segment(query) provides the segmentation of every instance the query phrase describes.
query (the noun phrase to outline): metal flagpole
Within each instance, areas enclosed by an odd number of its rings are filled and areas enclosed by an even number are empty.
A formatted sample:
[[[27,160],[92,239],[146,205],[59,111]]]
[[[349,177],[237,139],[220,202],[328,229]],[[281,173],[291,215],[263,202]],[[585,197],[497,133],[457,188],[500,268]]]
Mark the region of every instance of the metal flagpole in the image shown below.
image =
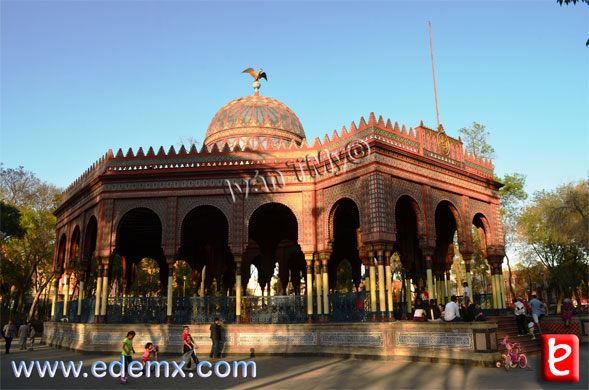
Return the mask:
[[[432,22],[428,21],[429,28],[430,46],[432,62],[432,68],[434,87],[434,91],[436,107],[436,112],[438,128],[439,128],[440,124],[439,119],[438,107],[437,96],[435,78],[434,64],[433,55],[433,48],[431,34],[431,23]]]

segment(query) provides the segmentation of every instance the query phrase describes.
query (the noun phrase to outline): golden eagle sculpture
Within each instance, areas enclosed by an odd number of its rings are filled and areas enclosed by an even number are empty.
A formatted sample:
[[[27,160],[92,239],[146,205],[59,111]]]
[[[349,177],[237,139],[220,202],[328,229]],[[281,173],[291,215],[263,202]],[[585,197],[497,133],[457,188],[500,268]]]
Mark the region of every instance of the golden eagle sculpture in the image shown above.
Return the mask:
[[[254,81],[258,81],[262,78],[264,78],[267,82],[267,76],[265,72],[260,68],[258,71],[259,72],[255,72],[253,68],[247,68],[241,73],[249,73],[254,79]]]

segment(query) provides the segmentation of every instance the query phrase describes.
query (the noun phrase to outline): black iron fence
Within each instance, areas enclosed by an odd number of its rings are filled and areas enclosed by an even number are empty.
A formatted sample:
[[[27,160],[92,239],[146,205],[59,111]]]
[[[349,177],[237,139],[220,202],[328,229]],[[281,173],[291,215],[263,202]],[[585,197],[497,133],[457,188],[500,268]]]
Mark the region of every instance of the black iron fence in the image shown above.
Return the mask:
[[[234,296],[206,296],[204,297],[174,297],[172,313],[174,318],[174,322],[179,323],[212,323],[215,318],[219,318],[223,323],[234,323],[236,318],[235,311],[236,301]]]
[[[307,295],[290,295],[288,296],[243,296],[241,304],[241,323],[303,323],[307,321]],[[217,317],[224,323],[233,323],[236,319],[236,296],[208,296],[204,297],[173,297],[172,313],[173,323],[212,323]],[[166,323],[167,297],[108,297],[106,323]],[[362,322],[370,320],[370,292],[351,292],[349,293],[334,293],[329,295],[328,300],[329,318],[330,322]],[[68,302],[67,316],[63,317],[63,301],[55,303],[55,321],[77,322],[78,300]],[[84,323],[94,322],[95,298],[83,299],[80,321]],[[492,294],[473,294],[473,301],[483,309],[490,309],[492,305]],[[401,319],[402,305],[395,301],[395,317]],[[376,291],[376,313],[380,313],[379,295]],[[317,313],[317,296],[313,296],[313,312]],[[382,310],[387,314],[387,306]]]
[[[256,296],[247,296],[242,298],[242,323],[301,323],[307,321],[307,297],[303,295],[292,295],[290,296],[266,296],[262,297]]]

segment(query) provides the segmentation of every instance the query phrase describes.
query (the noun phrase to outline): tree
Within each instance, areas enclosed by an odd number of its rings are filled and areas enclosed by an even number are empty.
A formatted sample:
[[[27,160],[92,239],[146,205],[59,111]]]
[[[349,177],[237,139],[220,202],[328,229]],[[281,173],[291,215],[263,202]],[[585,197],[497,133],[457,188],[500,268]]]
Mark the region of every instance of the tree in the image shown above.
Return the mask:
[[[583,231],[579,232],[570,231],[566,232],[572,226],[581,229],[587,228],[580,225],[586,222],[586,215],[588,211],[587,180],[576,183],[571,183],[560,187],[553,191],[540,191],[535,193],[533,201],[522,213],[518,219],[519,227],[518,234],[526,245],[528,252],[536,256],[540,262],[546,266],[550,272],[552,283],[557,286],[560,292],[559,304],[566,295],[577,294],[576,291],[580,286],[582,295],[587,295],[587,287],[589,267],[587,263],[587,247]]]
[[[336,275],[337,275],[336,284],[336,292],[354,292],[354,287],[352,275],[352,267],[348,259],[343,259],[338,265]]]
[[[557,3],[559,3],[561,7],[563,4],[570,5],[568,4],[573,3],[575,6],[578,2],[581,3],[587,3],[585,4],[589,5],[589,0],[557,0]],[[586,43],[586,46],[589,47],[589,38]]]
[[[491,159],[495,157],[495,151],[493,147],[487,143],[487,138],[490,133],[487,131],[485,126],[473,121],[472,127],[464,127],[458,130],[464,139],[463,143],[468,150],[480,157]]]
[[[12,286],[15,287],[13,311],[21,311],[25,296],[31,292],[36,293],[34,305],[53,277],[51,270],[55,240],[55,228],[56,219],[53,213],[60,200],[60,190],[53,185],[41,181],[32,172],[24,170],[22,166],[16,169],[6,169],[0,165],[0,200],[5,204],[17,209],[20,214],[20,225],[25,231],[22,237],[13,237],[3,245],[0,265],[1,269],[0,292],[3,296],[11,291]]]
[[[566,245],[570,240],[577,245],[587,254],[589,253],[589,180],[583,180],[576,183],[570,183],[560,187],[552,193],[544,193],[542,200],[547,210],[548,223],[553,226],[552,233],[552,238],[556,241]]]
[[[145,297],[154,296],[159,296],[161,288],[159,276],[160,269],[156,260],[149,258],[145,258],[135,265],[135,279],[130,288],[130,294],[133,296],[141,296]]]
[[[1,223],[0,228],[0,242],[3,244],[13,238],[19,239],[23,237],[26,231],[21,224],[21,214],[19,210],[15,207],[0,201],[0,210],[1,214],[0,219]]]
[[[518,173],[506,174],[502,179],[496,176],[495,180],[504,184],[499,190],[501,205],[501,214],[504,237],[505,248],[513,246],[515,242],[515,236],[517,224],[517,220],[521,211],[523,202],[529,197],[524,189],[526,176]],[[508,281],[510,292],[514,298],[516,295],[513,287],[513,283],[512,271],[509,257],[506,252],[505,256],[509,274]]]

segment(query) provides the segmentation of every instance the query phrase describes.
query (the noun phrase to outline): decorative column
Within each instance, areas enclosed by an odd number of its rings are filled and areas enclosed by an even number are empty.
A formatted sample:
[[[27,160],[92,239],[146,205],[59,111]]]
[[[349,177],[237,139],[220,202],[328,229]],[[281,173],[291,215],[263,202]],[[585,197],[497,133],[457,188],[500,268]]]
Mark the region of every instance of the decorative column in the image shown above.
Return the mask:
[[[406,289],[406,304],[407,312],[410,313],[412,312],[412,294],[411,290],[412,284],[412,279],[408,277],[410,276],[410,271],[406,269],[406,275],[407,275],[405,280],[406,286],[405,291]]]
[[[322,308],[322,280],[321,265],[321,261],[318,255],[315,261],[315,278],[316,286],[317,308],[317,315],[318,321],[321,321],[323,313]]]
[[[497,278],[495,278],[495,265],[492,263],[490,263],[491,271],[491,286],[492,290],[491,291],[493,295],[493,309],[498,309],[499,307],[497,306],[498,302],[497,295]]]
[[[236,301],[235,305],[236,309],[236,318],[235,322],[238,324],[241,323],[241,309],[242,303],[241,299],[242,293],[241,270],[242,254],[238,254],[233,256],[236,264],[236,278],[235,291]]]
[[[310,323],[312,322],[313,314],[313,286],[312,282],[313,278],[313,253],[305,253],[306,269],[306,284],[305,288],[307,297],[307,322]]]
[[[471,266],[472,253],[463,253],[462,256],[463,259],[465,264],[466,277],[466,281],[470,290],[471,294],[471,301],[473,301],[474,293],[474,289],[472,285],[472,281]]]
[[[100,260],[98,260],[96,282],[95,303],[94,322],[98,323],[100,319],[100,307],[102,291],[102,265],[100,264]]]
[[[322,267],[322,276],[323,282],[322,280],[323,290],[323,308],[324,320],[327,321],[329,320],[330,311],[329,300],[329,292],[328,269],[328,261],[330,256],[330,252],[323,252],[321,257]]]
[[[502,297],[501,302],[501,308],[506,309],[506,302],[505,287],[505,283],[503,274],[502,267],[503,266],[499,265],[499,271],[500,271],[499,275],[499,279],[501,288],[500,287]]]
[[[52,298],[51,315],[51,320],[55,322],[55,308],[57,300],[59,287],[59,280],[56,273],[55,279],[53,282]]]
[[[85,272],[80,272],[80,277],[78,289],[78,297],[77,318],[77,322],[81,322],[82,304],[84,292],[85,276]]]
[[[452,293],[451,290],[451,286],[450,271],[448,270],[446,270],[446,286],[447,298],[447,302],[450,302]]]
[[[438,291],[438,295],[439,303],[445,304],[445,302],[444,281],[443,272],[438,271],[437,273]]]
[[[369,251],[368,254],[369,269],[370,281],[370,299],[371,303],[370,307],[371,311],[371,320],[376,322],[377,316],[376,311],[377,307],[376,296],[376,272],[374,262],[374,251]]]
[[[502,275],[502,256],[493,256],[488,258],[491,266],[492,272],[493,285],[494,307],[498,309],[502,309],[506,307],[505,304],[505,300],[504,283]]]
[[[427,288],[428,294],[430,299],[435,299],[432,270],[432,257],[434,250],[433,248],[423,248],[422,251],[425,261],[426,272],[427,280]]]
[[[379,295],[379,318],[382,322],[385,320],[386,310],[386,293],[387,291],[385,286],[384,263],[384,253],[382,249],[379,249],[376,251],[377,255],[378,278],[378,282],[379,288],[378,287]]]
[[[387,307],[387,319],[390,321],[394,319],[393,314],[394,309],[393,302],[392,280],[391,261],[391,251],[387,250],[384,255],[385,257],[385,274],[386,280],[387,302],[388,306]]]
[[[498,308],[497,289],[496,285],[495,268],[493,263],[489,263],[490,267],[491,274],[492,294],[493,308],[496,309]],[[490,257],[487,261],[491,261]]]
[[[104,323],[106,322],[107,308],[109,289],[108,276],[109,260],[108,256],[101,261],[103,261],[102,294],[102,299],[100,311],[100,322]]]
[[[166,323],[169,324],[173,323],[172,308],[173,310],[173,278],[174,262],[175,262],[173,258],[165,258],[168,266],[168,272],[167,295],[167,306],[166,319]]]
[[[446,300],[446,276],[443,270],[441,271],[440,272],[440,298],[444,303],[448,303]]]
[[[66,270],[64,274],[64,280],[63,284],[64,288],[64,298],[63,313],[63,317],[67,317],[67,309],[69,298],[69,283],[71,270]]]

